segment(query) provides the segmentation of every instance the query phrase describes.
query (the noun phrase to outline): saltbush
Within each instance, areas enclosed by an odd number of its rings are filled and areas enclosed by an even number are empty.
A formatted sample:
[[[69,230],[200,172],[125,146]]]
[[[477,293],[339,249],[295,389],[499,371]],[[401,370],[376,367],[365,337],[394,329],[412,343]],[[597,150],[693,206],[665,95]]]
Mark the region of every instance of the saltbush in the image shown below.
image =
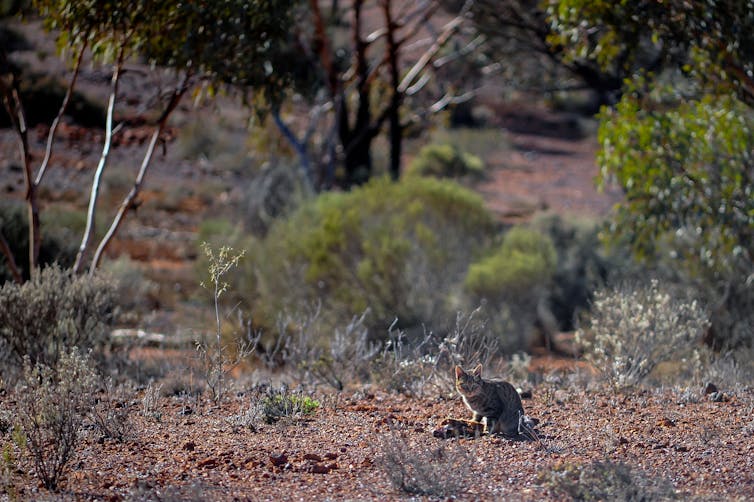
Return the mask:
[[[595,366],[614,387],[621,388],[638,384],[645,379],[659,363],[682,358],[685,354],[690,357],[695,344],[699,342],[708,325],[708,314],[697,301],[675,296],[655,280],[651,280],[648,284],[632,287],[625,286],[601,290],[595,293],[590,319],[585,327],[577,332],[577,341],[584,351],[584,357]]]
[[[408,166],[405,175],[410,176],[430,176],[440,178],[462,178],[466,177],[479,178],[484,175],[484,163],[478,156],[461,150],[455,145],[447,143],[429,145],[422,148],[418,154]]]
[[[102,275],[76,276],[69,271],[54,265],[42,270],[22,285],[8,282],[0,288],[0,358],[4,372],[19,367],[26,356],[33,365],[39,363],[55,368],[63,350],[74,347],[83,350],[97,347],[103,342],[115,308],[114,282]]]

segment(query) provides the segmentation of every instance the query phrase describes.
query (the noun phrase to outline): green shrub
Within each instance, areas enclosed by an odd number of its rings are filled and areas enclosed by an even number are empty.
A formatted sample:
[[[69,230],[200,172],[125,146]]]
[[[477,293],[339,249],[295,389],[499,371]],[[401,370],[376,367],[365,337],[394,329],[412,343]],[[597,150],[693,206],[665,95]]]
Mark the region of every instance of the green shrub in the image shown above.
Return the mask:
[[[531,342],[534,325],[547,299],[557,261],[557,256],[551,240],[548,236],[531,229],[523,227],[514,227],[505,234],[502,244],[491,254],[471,264],[465,278],[465,289],[474,301],[488,301],[495,314],[491,319],[491,327],[501,336],[502,348],[507,351],[526,350]]]
[[[553,243],[549,237],[538,232],[524,227],[514,227],[506,234],[500,247],[496,252],[471,265],[465,280],[465,286],[473,295],[490,299],[504,298],[509,299],[528,296],[531,291],[545,287],[549,284],[557,263],[557,257]]]
[[[114,282],[102,276],[75,276],[69,271],[55,265],[46,268],[22,285],[8,282],[0,288],[0,357],[5,371],[20,366],[24,358],[28,357],[32,365],[39,363],[55,368],[63,349],[74,348],[84,350],[96,347],[103,342],[115,307]]]
[[[285,386],[278,389],[269,388],[261,400],[263,418],[266,423],[271,424],[285,418],[296,418],[314,413],[320,406],[319,402],[300,392],[295,392],[289,391]]]
[[[423,148],[408,166],[405,175],[410,176],[430,176],[440,178],[481,178],[484,173],[484,163],[478,156],[462,151],[452,143],[429,145]]]
[[[425,178],[408,178],[397,184],[380,178],[347,193],[327,193],[302,206],[287,219],[278,221],[258,248],[248,250],[255,263],[255,280],[259,300],[257,304],[271,320],[287,307],[312,304],[321,298],[324,314],[349,319],[353,314],[370,308],[374,320],[381,331],[397,316],[403,326],[434,325],[457,308],[468,263],[484,248],[496,229],[496,223],[480,197],[452,182]]]
[[[41,123],[50,124],[57,114],[66,92],[66,87],[54,78],[46,75],[34,74],[22,76],[20,90],[21,100],[24,104],[24,110],[27,126],[33,127]],[[85,127],[102,128],[105,124],[105,109],[88,98],[78,92],[74,92],[65,115],[71,118],[73,122]],[[10,120],[4,107],[0,111],[0,127],[10,127]]]
[[[636,287],[624,287],[600,290],[595,295],[590,318],[586,327],[577,332],[577,342],[583,348],[585,358],[601,371],[614,387],[619,388],[637,384],[644,380],[660,362],[681,359],[684,355],[691,356],[693,348],[700,340],[708,324],[706,311],[696,301],[675,297],[666,289],[660,286],[656,279],[645,285]]]
[[[96,374],[92,368],[91,360],[74,350],[70,352],[62,350],[55,369],[43,364],[32,364],[28,358],[25,359],[23,377],[16,391],[17,401],[17,420],[25,438],[25,444],[32,456],[35,472],[47,489],[56,489],[68,463],[76,449],[83,420],[94,403],[94,395],[98,382]]]

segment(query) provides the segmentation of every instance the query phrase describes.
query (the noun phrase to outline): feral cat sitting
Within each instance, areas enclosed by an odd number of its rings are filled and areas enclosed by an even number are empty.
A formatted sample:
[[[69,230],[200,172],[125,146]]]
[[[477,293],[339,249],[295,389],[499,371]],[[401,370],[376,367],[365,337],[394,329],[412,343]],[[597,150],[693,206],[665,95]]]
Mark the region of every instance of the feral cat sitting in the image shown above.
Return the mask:
[[[502,433],[506,435],[516,435],[521,433],[519,422],[525,416],[520,396],[516,390],[510,383],[500,380],[488,380],[482,378],[482,365],[478,364],[473,370],[466,371],[459,366],[455,366],[456,387],[466,406],[473,412],[473,420],[477,422],[481,421],[482,417],[486,417],[486,429],[488,433]]]

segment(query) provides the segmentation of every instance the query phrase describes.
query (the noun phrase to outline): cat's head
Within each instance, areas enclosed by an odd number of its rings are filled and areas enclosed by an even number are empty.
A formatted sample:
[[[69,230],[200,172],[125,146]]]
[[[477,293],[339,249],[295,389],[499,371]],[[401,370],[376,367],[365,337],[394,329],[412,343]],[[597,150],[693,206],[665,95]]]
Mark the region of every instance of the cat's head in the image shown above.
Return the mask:
[[[482,380],[482,365],[478,364],[476,367],[469,371],[465,371],[462,367],[457,365],[455,368],[456,387],[459,392],[466,393],[472,392],[478,387]]]

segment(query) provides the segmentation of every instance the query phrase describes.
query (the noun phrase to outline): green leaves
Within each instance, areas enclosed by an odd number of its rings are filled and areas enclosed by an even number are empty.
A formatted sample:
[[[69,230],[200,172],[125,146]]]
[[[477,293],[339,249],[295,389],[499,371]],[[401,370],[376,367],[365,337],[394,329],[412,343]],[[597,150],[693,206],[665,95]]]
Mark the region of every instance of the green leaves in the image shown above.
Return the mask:
[[[748,107],[731,96],[704,95],[693,100],[680,100],[672,88],[663,88],[651,96],[640,97],[634,93],[628,93],[614,110],[606,110],[602,113],[599,137],[602,148],[598,158],[601,167],[600,184],[616,180],[626,192],[626,201],[619,209],[613,229],[615,238],[626,238],[640,255],[651,255],[662,239],[669,239],[675,256],[684,260],[694,269],[700,267],[718,271],[728,270],[742,256],[750,263],[754,252],[754,200],[752,196],[752,177],[754,170],[751,147],[754,143],[754,116]]]

